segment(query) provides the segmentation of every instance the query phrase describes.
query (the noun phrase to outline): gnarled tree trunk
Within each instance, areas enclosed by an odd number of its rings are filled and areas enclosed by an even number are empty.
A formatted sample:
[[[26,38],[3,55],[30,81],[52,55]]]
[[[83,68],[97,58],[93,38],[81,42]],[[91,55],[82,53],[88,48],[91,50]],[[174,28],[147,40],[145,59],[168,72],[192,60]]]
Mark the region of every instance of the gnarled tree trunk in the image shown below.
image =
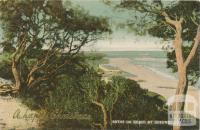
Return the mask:
[[[93,103],[101,108],[103,115],[103,127],[101,129],[103,130],[107,130],[108,126],[109,127],[111,119],[110,116],[110,110],[109,112],[103,104],[96,101],[92,101],[92,103]]]
[[[174,45],[176,57],[177,65],[178,69],[178,73],[179,79],[177,89],[176,88],[175,102],[173,105],[173,111],[180,112],[184,112],[184,108],[185,102],[178,102],[178,98],[176,97],[180,96],[178,95],[183,96],[184,99],[187,92],[188,87],[187,74],[187,68],[195,54],[200,43],[200,25],[198,25],[196,36],[194,39],[194,44],[186,60],[184,60],[183,56],[183,52],[182,48],[183,44],[182,37],[182,28],[183,18],[181,18],[178,20],[172,20],[164,11],[162,14],[165,18],[166,22],[175,27],[175,32],[176,32],[175,36]],[[175,126],[174,124],[173,129],[174,130],[182,130],[182,126],[181,125]],[[178,120],[182,119],[181,118],[181,114],[178,114],[177,119]]]
[[[26,43],[26,39],[25,34],[22,34],[19,38],[18,47],[15,52],[12,59],[12,71],[15,81],[15,91],[18,92],[21,88],[22,83],[20,71],[21,71],[19,67],[20,60],[22,59],[27,49]]]
[[[13,60],[12,65],[12,71],[15,81],[15,90],[18,91],[20,90],[21,86],[21,81],[20,74],[18,68],[18,62],[17,62]]]

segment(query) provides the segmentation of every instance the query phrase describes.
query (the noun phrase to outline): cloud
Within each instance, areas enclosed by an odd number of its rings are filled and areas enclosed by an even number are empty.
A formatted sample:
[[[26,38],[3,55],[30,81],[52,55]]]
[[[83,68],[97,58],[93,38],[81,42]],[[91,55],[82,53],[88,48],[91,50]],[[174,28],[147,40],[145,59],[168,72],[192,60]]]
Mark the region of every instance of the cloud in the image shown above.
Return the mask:
[[[73,2],[88,11],[91,15],[108,17],[110,21],[112,26],[113,34],[109,36],[109,38],[105,40],[101,40],[91,44],[89,44],[81,50],[87,50],[87,51],[91,50],[104,51],[122,51],[141,50],[161,50],[162,45],[158,43],[161,43],[161,39],[155,38],[148,35],[144,36],[138,36],[136,35],[132,32],[128,32],[125,28],[121,29],[116,29],[115,23],[124,22],[131,18],[130,14],[126,11],[116,11],[112,9],[113,8],[107,6],[102,2],[98,0],[93,1],[91,0],[86,1],[80,0],[74,0]]]
[[[101,40],[94,43],[89,44],[82,49],[82,50],[89,51],[93,50],[98,51],[145,51],[143,50],[150,51],[157,51],[162,49],[163,44],[161,44],[161,40],[157,38],[149,38],[148,36],[145,36],[137,38],[137,37],[126,39],[122,38],[121,40],[120,38],[107,40]]]

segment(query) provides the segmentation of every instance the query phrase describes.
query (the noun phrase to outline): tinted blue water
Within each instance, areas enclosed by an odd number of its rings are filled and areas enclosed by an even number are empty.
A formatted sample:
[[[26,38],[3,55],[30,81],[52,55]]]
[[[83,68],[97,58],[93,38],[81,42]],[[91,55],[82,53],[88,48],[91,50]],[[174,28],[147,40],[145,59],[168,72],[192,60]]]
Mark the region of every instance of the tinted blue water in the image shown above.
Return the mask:
[[[171,69],[167,68],[167,64],[166,63],[167,59],[166,52],[164,51],[110,51],[108,52],[103,52],[106,56],[108,58],[129,58],[133,64],[137,65],[150,69],[155,72],[171,78],[175,79],[176,75],[175,73],[172,73]]]

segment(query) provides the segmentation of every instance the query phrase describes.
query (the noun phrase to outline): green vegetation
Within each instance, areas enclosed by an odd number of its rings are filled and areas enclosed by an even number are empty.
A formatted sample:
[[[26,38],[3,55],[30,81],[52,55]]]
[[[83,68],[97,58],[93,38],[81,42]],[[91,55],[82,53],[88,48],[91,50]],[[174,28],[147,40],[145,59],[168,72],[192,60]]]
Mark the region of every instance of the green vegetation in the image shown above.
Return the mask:
[[[175,26],[167,22],[162,14],[164,12],[168,14],[171,19],[175,19],[177,20],[181,18],[181,17],[185,20],[182,24],[182,30],[181,35],[183,42],[182,46],[183,50],[183,59],[187,59],[188,56],[194,45],[194,39],[197,33],[197,29],[199,24],[200,19],[199,14],[200,6],[200,2],[198,1],[184,1],[174,2],[170,4],[161,0],[149,2],[148,1],[134,0],[123,0],[125,1],[121,1],[121,3],[118,7],[136,11],[138,13],[132,13],[134,18],[130,21],[128,23],[124,23],[124,26],[128,26],[128,28],[130,28],[136,33],[140,35],[150,34],[151,35],[156,37],[163,38],[164,41],[172,41],[175,37]],[[193,59],[192,59],[190,63],[187,67],[188,82],[193,85],[198,81],[200,71],[199,68],[199,56],[196,51]],[[177,61],[175,53],[175,48],[173,51],[167,52],[167,67],[172,69],[173,72],[178,72]]]
[[[7,79],[9,79],[13,80],[12,70],[11,69],[11,57],[9,53],[3,53],[1,54],[0,55],[0,64],[1,62],[0,67],[0,77]]]
[[[118,76],[112,77],[108,83],[102,80],[102,75],[98,73],[98,66],[100,62],[106,62],[101,54],[84,54],[79,51],[84,45],[102,38],[104,33],[111,33],[107,19],[99,17],[90,16],[88,13],[81,9],[73,7],[69,1],[66,1],[65,6],[62,1],[30,0],[10,0],[0,2],[0,15],[2,27],[4,35],[4,41],[0,44],[3,48],[3,52],[0,56],[0,76],[12,80],[15,85],[14,93],[23,100],[23,102],[31,108],[38,111],[42,129],[53,129],[98,128],[102,129],[113,128],[127,128],[123,125],[118,126],[112,123],[112,119],[129,120],[166,120],[167,116],[165,102],[159,95],[152,93],[140,88],[137,82]],[[133,125],[132,128],[137,128],[137,125]],[[40,112],[45,112],[41,115]]]
[[[108,63],[108,59],[105,58],[105,54],[104,53],[92,52],[87,52],[89,53],[85,53],[85,55],[87,58],[87,63],[90,63],[88,64],[94,68],[94,69],[98,70],[99,68],[99,64],[104,64]]]
[[[200,1],[179,1],[170,3],[170,4],[161,0],[152,1],[134,0],[121,0],[121,3],[117,7],[123,8],[135,11],[133,20],[128,22],[127,26],[132,26],[135,32],[139,32],[140,35],[145,35],[146,32],[154,36],[161,38],[165,40],[173,40],[173,50],[172,54],[168,54],[168,67],[172,68],[173,70],[178,72],[178,83],[175,95],[186,95],[187,93],[189,81],[191,81],[191,84],[194,84],[199,76],[198,58],[194,58],[197,54],[197,50],[199,46],[200,42],[200,17],[199,13],[200,9]],[[178,102],[174,104],[173,111],[184,111],[184,102],[178,103]],[[184,126],[173,126],[173,130],[182,130]],[[189,43],[187,48],[185,47],[185,43]],[[181,116],[178,116],[177,119],[181,120]],[[197,60],[194,63],[193,60]]]
[[[188,78],[189,84],[194,85],[198,80],[200,75],[199,64],[199,55],[200,54],[196,53],[189,66],[188,67],[187,74],[188,72]],[[168,52],[167,55],[168,60],[167,61],[167,67],[172,69],[173,72],[177,72],[178,70],[176,65],[177,63],[175,59],[175,51],[171,51],[173,52]],[[192,46],[185,46],[187,47],[183,47],[184,54],[184,58],[186,58],[188,56]]]
[[[58,114],[58,112],[54,110],[59,110],[59,114],[67,114],[72,116],[77,115],[73,117],[76,119],[68,119],[62,120],[56,119],[52,120],[48,120],[44,124],[46,128],[87,128],[91,127],[104,129],[109,128],[126,128],[128,125],[111,124],[112,120],[167,120],[167,109],[165,106],[165,100],[161,100],[159,95],[150,93],[146,90],[141,89],[138,84],[134,81],[120,77],[113,77],[111,81],[107,83],[101,80],[101,76],[91,70],[78,78],[64,77],[61,78],[62,82],[59,81],[57,89],[52,92],[50,97],[46,99],[45,108],[48,109],[48,114],[52,116],[52,113]],[[78,115],[84,115],[88,118],[83,119],[76,117]],[[133,128],[138,128],[138,125],[132,125]],[[151,125],[147,127],[152,127]]]
[[[137,82],[119,76],[115,77],[112,77],[110,82],[106,83],[101,80],[101,75],[98,74],[95,68],[90,68],[93,67],[89,62],[94,55],[88,55],[87,53],[85,57],[83,53],[76,56],[75,61],[79,61],[82,65],[72,64],[67,66],[68,68],[65,74],[60,75],[55,78],[52,81],[55,86],[44,87],[34,88],[29,91],[22,91],[20,96],[24,103],[28,105],[30,108],[39,110],[40,111],[45,111],[46,115],[40,116],[41,120],[41,125],[44,129],[53,128],[57,129],[68,128],[92,128],[90,127],[99,128],[128,128],[127,125],[117,124],[111,124],[112,120],[167,120],[167,109],[165,105],[165,100],[160,96],[154,93],[140,88]],[[150,125],[141,127],[139,128],[145,128],[156,127],[158,126],[148,126]],[[130,125],[129,127],[136,128],[140,127],[137,125]],[[98,60],[102,61],[98,57],[97,59],[93,58],[92,61]],[[101,104],[103,107],[97,105],[97,103]],[[106,114],[103,113],[105,108]],[[0,73],[3,75],[6,73]],[[106,115],[107,118],[103,117]]]
[[[78,8],[74,8],[68,0],[65,7],[61,1],[47,1],[43,0],[35,1],[29,0],[25,1],[21,0],[16,1],[14,0],[8,1],[0,1],[0,8],[1,16],[0,14],[2,28],[4,33],[4,40],[1,44],[4,52],[10,53],[12,56],[11,65],[12,63],[12,73],[14,78],[16,91],[19,92],[21,91],[23,87],[29,90],[33,88],[38,87],[44,82],[48,82],[55,78],[59,75],[66,72],[63,69],[71,63],[73,59],[79,52],[82,47],[88,43],[95,41],[101,38],[103,33],[109,33],[110,31],[108,23],[106,19],[97,17],[91,16],[86,12]],[[80,64],[76,62],[72,64]]]

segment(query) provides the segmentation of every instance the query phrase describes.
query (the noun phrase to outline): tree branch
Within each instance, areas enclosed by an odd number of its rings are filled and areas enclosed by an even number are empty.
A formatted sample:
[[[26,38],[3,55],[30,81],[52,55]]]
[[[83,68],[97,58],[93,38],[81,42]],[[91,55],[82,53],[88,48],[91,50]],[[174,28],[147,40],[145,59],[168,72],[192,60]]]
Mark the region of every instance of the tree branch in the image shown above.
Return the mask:
[[[199,44],[200,44],[200,25],[199,25],[197,30],[196,37],[194,39],[194,44],[191,51],[190,52],[190,53],[187,58],[185,62],[184,63],[185,67],[187,67],[191,61],[195,54]]]
[[[166,22],[172,25],[177,28],[181,25],[184,19],[182,16],[178,21],[176,20],[172,20],[166,12],[162,12],[161,15],[165,17]]]
[[[176,21],[171,19],[166,12],[162,12],[161,15],[165,17],[166,22],[170,24],[175,26],[176,25]]]
[[[100,107],[104,107],[104,105],[103,104],[93,100],[92,103]]]

